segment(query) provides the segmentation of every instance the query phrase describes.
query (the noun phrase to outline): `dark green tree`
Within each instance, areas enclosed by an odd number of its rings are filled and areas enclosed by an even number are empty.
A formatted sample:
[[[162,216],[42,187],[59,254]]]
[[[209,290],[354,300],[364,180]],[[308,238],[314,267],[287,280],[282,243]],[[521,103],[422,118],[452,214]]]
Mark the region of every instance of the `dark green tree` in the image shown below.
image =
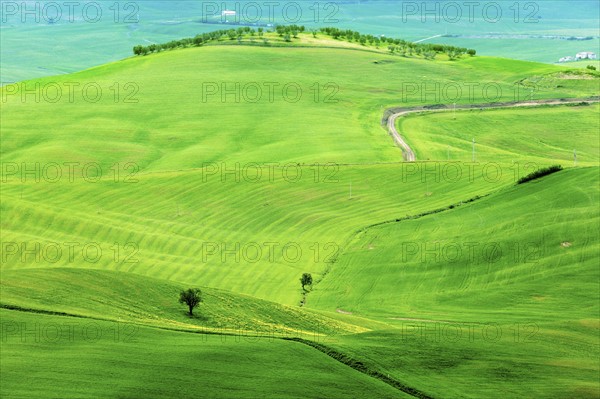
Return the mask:
[[[186,304],[189,309],[189,315],[192,316],[193,314],[193,309],[199,305],[202,301],[201,294],[201,290],[197,288],[190,288],[180,292],[179,303]]]
[[[300,280],[302,287],[302,289],[305,290],[305,286],[312,286],[313,281],[312,276],[310,273],[303,273],[302,278],[301,276]]]

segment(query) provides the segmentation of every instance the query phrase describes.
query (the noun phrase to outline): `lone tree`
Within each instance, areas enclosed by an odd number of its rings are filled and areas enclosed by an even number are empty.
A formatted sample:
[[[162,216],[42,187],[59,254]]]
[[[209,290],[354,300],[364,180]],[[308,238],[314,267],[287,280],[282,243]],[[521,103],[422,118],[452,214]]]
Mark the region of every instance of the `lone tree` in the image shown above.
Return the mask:
[[[300,281],[302,285],[302,289],[306,291],[305,286],[310,285],[308,286],[312,285],[313,279],[312,280],[312,275],[309,273],[303,273],[302,278],[301,276]]]
[[[189,315],[192,316],[193,314],[193,309],[199,305],[202,301],[201,294],[201,290],[197,288],[190,288],[180,292],[179,303],[185,303],[189,308]]]

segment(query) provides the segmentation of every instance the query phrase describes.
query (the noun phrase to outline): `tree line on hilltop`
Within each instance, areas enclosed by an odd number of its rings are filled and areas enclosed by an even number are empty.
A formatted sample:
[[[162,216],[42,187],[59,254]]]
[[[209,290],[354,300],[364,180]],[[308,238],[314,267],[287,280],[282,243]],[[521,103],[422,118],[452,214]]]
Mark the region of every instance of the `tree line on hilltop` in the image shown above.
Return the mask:
[[[366,34],[351,30],[347,30],[330,27],[310,31],[315,38],[319,32],[338,40],[343,40],[349,42],[354,42],[365,46],[370,45],[378,47],[387,46],[387,50],[392,54],[398,54],[402,56],[422,56],[427,59],[434,59],[437,54],[445,53],[451,61],[465,54],[472,56],[476,54],[475,50],[466,48],[439,44],[433,44],[415,43],[404,40],[389,37]],[[254,29],[246,26],[235,29],[225,29],[199,34],[194,37],[175,40],[159,44],[151,44],[146,46],[138,45],[133,47],[133,55],[145,55],[178,48],[198,47],[211,42],[226,39],[237,40],[240,44],[244,37],[249,37],[253,42],[257,37],[265,44],[269,44],[269,40],[264,36],[265,28]],[[306,31],[305,26],[293,25],[277,25],[274,31],[286,42],[290,42],[300,34]]]

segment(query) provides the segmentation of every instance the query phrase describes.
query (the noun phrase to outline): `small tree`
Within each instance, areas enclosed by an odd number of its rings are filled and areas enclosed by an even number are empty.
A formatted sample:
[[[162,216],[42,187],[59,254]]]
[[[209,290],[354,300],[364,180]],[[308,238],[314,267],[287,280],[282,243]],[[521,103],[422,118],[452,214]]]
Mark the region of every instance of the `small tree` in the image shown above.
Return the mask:
[[[180,292],[179,303],[184,303],[188,306],[189,310],[189,315],[192,316],[193,314],[193,309],[199,305],[202,301],[201,294],[201,290],[197,288],[190,288]]]
[[[301,276],[300,281],[302,285],[302,289],[305,290],[305,286],[309,285],[310,286],[311,286],[313,281],[312,276],[310,273],[303,273],[302,278]]]

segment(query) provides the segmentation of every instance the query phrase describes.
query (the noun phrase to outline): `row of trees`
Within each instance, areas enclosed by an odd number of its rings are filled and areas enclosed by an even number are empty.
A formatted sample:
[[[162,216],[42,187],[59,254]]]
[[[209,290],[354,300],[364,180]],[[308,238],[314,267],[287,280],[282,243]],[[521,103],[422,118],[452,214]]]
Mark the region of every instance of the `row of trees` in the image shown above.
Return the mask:
[[[422,56],[427,59],[434,59],[437,54],[445,53],[452,60],[458,58],[465,54],[475,56],[476,50],[447,45],[416,43],[388,37],[361,34],[356,31],[327,27],[311,31],[314,37],[320,32],[336,39],[359,43],[363,45],[386,46],[391,54],[398,54],[402,56]],[[252,42],[256,36],[263,40],[264,44],[268,44],[268,39],[264,37],[264,28],[254,29],[246,26],[235,29],[221,30],[199,34],[192,38],[186,38],[159,44],[151,44],[147,46],[135,45],[132,52],[136,55],[143,55],[183,47],[201,46],[212,41],[217,41],[225,39],[242,41],[243,37],[250,36]],[[300,25],[279,25],[275,27],[275,32],[287,42],[291,42],[293,38],[297,38],[298,34],[306,31],[305,27]]]
[[[450,59],[456,59],[462,55],[467,54],[472,56],[476,55],[476,50],[453,46],[448,45],[416,43],[389,37],[369,35],[362,34],[359,32],[351,30],[344,30],[332,27],[321,28],[321,32],[339,40],[345,40],[349,42],[356,42],[365,45],[370,44],[378,47],[386,45],[391,54],[397,53],[403,56],[410,55],[422,55],[426,58],[433,59],[438,54],[443,53],[447,54]]]
[[[146,55],[150,53],[160,52],[166,50],[171,50],[176,48],[195,47],[201,46],[212,41],[218,41],[227,38],[230,40],[240,39],[246,35],[263,37],[264,33],[264,28],[259,28],[255,30],[249,27],[241,27],[236,29],[220,30],[199,34],[192,38],[185,38],[160,44],[151,44],[147,46],[137,45],[133,47],[133,51],[134,55]]]

